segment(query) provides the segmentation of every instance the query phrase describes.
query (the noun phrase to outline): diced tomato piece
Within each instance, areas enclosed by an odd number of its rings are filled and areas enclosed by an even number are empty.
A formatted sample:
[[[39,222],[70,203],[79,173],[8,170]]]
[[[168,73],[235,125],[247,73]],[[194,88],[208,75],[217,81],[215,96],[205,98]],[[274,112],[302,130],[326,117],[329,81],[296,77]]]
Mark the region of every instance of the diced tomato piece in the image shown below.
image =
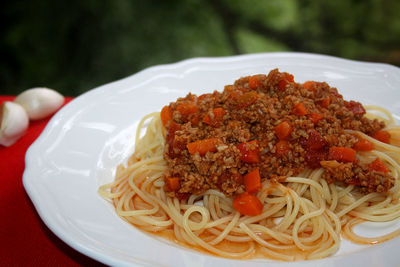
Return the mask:
[[[183,116],[181,117],[187,118],[189,115],[194,114],[198,112],[198,108],[195,104],[190,102],[185,102],[187,103],[183,103],[177,106],[177,111]]]
[[[169,125],[168,130],[169,134],[171,131],[171,133],[175,133],[176,131],[181,130],[181,125],[173,121],[172,120],[170,124]]]
[[[193,194],[189,193],[185,193],[175,192],[175,197],[180,200],[186,200]]]
[[[353,112],[354,115],[362,115],[366,113],[366,111],[362,105],[361,103],[354,101],[351,100],[350,102],[346,101],[344,103],[346,108],[352,112]]]
[[[390,144],[390,140],[391,136],[389,132],[384,130],[381,130],[376,132],[371,136],[375,139],[384,143]]]
[[[217,145],[219,141],[219,139],[217,138],[212,138],[208,139],[198,140],[197,141],[189,143],[186,145],[188,150],[190,154],[194,154],[197,152],[202,156],[206,154],[208,152],[216,152],[217,150]]]
[[[255,89],[261,86],[261,82],[259,80],[257,75],[253,75],[255,76],[250,76],[249,79],[249,88],[254,89]]]
[[[304,104],[303,103],[299,103],[297,104],[293,107],[293,108],[291,113],[295,115],[302,116],[306,115],[308,113],[306,108]]]
[[[180,186],[180,182],[178,177],[166,177],[165,180],[165,184],[167,187],[168,191],[175,191],[179,190]]]
[[[160,115],[162,123],[164,126],[165,127],[166,127],[168,122],[171,120],[172,120],[172,111],[170,107],[168,106],[164,106],[161,111]]]
[[[181,129],[181,125],[173,121],[171,121],[168,125],[168,131],[167,136],[168,134],[170,135],[174,135],[176,131],[182,130]]]
[[[246,143],[242,143],[237,146],[241,153],[241,160],[246,163],[259,163],[260,161],[258,145],[257,139]],[[254,147],[253,149],[249,149],[248,147],[252,147],[253,145]]]
[[[329,150],[329,158],[333,160],[336,160],[340,162],[354,162],[356,158],[356,152],[354,149],[346,147],[330,147]]]
[[[308,166],[313,169],[321,167],[320,162],[326,160],[328,156],[328,150],[324,149],[321,149],[317,150],[308,150],[305,155],[305,160]]]
[[[176,140],[175,137],[175,132],[179,130],[181,130],[181,126],[175,122],[173,121],[171,121],[168,125],[168,131],[166,137],[166,143],[169,145],[168,154],[171,158],[173,158],[180,154],[185,148],[185,144]]]
[[[334,97],[340,98],[342,99],[343,97],[340,93],[339,95],[337,88],[331,87],[330,90],[331,95],[336,96]]]
[[[315,124],[317,124],[320,120],[324,118],[321,114],[317,113],[310,113],[312,114],[308,114],[309,119],[311,119],[311,121]]]
[[[369,171],[376,171],[385,173],[389,172],[389,168],[378,158],[375,159],[375,160],[368,164],[368,167]]]
[[[243,215],[253,216],[260,215],[262,212],[263,206],[259,199],[255,196],[248,193],[249,192],[245,192],[235,197],[233,201],[233,205],[236,210]]]
[[[357,151],[370,151],[374,149],[374,144],[366,139],[358,138],[358,141],[354,144],[353,149],[355,149]]]
[[[288,155],[288,154],[290,150],[289,142],[285,140],[281,140],[277,142],[276,147],[276,154],[279,156],[284,156]]]
[[[246,192],[250,193],[254,193],[260,190],[262,186],[261,185],[261,179],[259,171],[259,169],[258,168],[248,173],[244,176],[244,180],[245,188]]]
[[[353,185],[360,185],[360,181],[358,177],[355,177],[351,178],[347,178],[345,181],[346,184]]]
[[[318,131],[314,130],[311,130],[309,136],[305,141],[301,141],[302,146],[307,150],[317,150],[323,148],[328,145],[328,144],[324,137],[321,136]]]
[[[277,125],[274,129],[277,136],[279,140],[287,140],[290,136],[293,130],[292,126],[287,121],[283,121]]]

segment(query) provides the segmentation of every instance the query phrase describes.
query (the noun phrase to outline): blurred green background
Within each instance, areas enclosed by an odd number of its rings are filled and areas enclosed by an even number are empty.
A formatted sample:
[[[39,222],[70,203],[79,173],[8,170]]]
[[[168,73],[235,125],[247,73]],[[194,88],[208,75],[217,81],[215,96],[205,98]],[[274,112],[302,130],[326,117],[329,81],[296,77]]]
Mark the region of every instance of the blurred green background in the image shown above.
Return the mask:
[[[217,0],[180,0],[164,1],[100,0],[42,1],[17,0],[4,2],[0,11],[1,28],[0,45],[0,94],[16,94],[31,87],[44,86],[52,88],[68,96],[76,96],[94,87],[128,76],[149,66],[174,62],[191,57],[222,56],[259,52],[290,51],[313,52],[366,61],[383,62],[400,66],[400,0],[359,0],[337,1],[311,0],[243,0],[239,1]]]

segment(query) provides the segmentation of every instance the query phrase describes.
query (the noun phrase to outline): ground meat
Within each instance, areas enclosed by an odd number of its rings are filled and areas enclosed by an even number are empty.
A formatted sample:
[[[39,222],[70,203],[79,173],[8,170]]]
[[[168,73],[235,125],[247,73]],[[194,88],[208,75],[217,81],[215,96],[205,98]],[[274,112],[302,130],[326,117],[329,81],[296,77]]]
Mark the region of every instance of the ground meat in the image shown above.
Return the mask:
[[[357,163],[332,161],[332,150],[336,147],[351,149],[358,139],[344,130],[348,129],[360,131],[370,135],[385,127],[383,122],[366,118],[364,107],[358,102],[344,100],[337,90],[324,82],[307,82],[303,84],[294,82],[293,76],[275,69],[267,75],[258,75],[239,78],[233,85],[227,85],[222,92],[216,91],[198,96],[190,94],[168,105],[169,115],[163,121],[168,131],[166,141],[164,157],[169,165],[165,177],[179,177],[179,188],[173,190],[167,189],[170,195],[187,196],[191,194],[199,194],[209,189],[217,189],[229,196],[242,192],[245,188],[243,182],[243,176],[252,171],[258,169],[262,179],[271,179],[275,181],[283,181],[285,177],[298,174],[306,168],[325,168],[323,176],[328,182],[338,181],[359,186],[363,192],[387,192],[393,185],[393,178],[388,174],[376,171],[370,171]]]
[[[369,170],[364,166],[359,165],[357,162],[351,163],[340,163],[335,160],[331,161],[321,161],[321,166],[325,169],[322,177],[329,183],[340,181],[346,184],[355,185],[359,187],[361,192],[366,193],[378,192],[380,193],[387,192],[394,184],[394,178],[390,175],[386,173],[372,170],[372,171]]]
[[[331,160],[333,161],[321,161],[320,163],[321,165],[325,170],[322,176],[328,183],[331,183],[335,181],[339,181],[344,182],[348,184],[355,184],[355,175],[353,171],[353,163],[340,163],[335,160]]]

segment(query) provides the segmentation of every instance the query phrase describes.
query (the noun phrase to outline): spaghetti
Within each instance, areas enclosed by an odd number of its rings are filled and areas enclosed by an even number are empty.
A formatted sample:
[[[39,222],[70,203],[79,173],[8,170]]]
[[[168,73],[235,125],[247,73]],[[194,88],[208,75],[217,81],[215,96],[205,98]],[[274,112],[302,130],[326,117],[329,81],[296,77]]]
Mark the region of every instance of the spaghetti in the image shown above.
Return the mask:
[[[326,169],[320,167],[299,169],[299,173],[281,178],[278,182],[271,179],[262,179],[261,188],[253,193],[262,204],[262,211],[255,216],[242,215],[233,205],[234,197],[225,194],[215,187],[183,198],[166,190],[165,183],[165,174],[169,168],[165,155],[166,141],[168,133],[158,112],[147,115],[140,122],[136,132],[135,151],[126,164],[118,166],[114,182],[99,187],[99,194],[106,199],[111,199],[116,209],[117,214],[130,223],[145,231],[164,234],[171,237],[181,244],[197,248],[218,256],[230,258],[244,258],[263,257],[287,261],[324,258],[335,253],[339,248],[341,235],[356,243],[371,244],[382,242],[400,234],[400,230],[384,236],[373,238],[362,237],[354,233],[353,226],[365,221],[380,222],[393,220],[400,217],[399,187],[400,159],[400,150],[397,146],[400,139],[400,127],[395,126],[393,116],[384,109],[377,107],[365,107],[368,111],[367,116],[385,121],[387,130],[391,136],[392,144],[386,144],[358,130],[346,129],[345,133],[367,140],[373,144],[374,149],[366,152],[357,151],[357,160],[362,164],[378,159],[384,163],[394,181],[387,192],[368,192],[360,190],[359,185],[342,182],[328,182],[325,178]],[[140,136],[144,128],[145,134]]]

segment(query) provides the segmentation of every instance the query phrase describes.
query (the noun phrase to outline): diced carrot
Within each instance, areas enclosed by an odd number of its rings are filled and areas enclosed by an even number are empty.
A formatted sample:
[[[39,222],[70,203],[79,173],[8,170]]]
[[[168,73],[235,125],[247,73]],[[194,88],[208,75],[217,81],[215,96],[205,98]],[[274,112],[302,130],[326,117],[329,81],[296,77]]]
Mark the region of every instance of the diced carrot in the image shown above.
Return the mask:
[[[342,162],[354,162],[356,158],[356,152],[354,149],[346,147],[330,147],[329,150],[329,158],[333,160],[336,160]]]
[[[258,215],[262,213],[263,206],[259,199],[255,196],[248,193],[249,192],[245,192],[235,197],[233,201],[233,205],[236,210],[243,215],[254,216]]]
[[[287,85],[288,84],[292,82],[294,82],[294,76],[290,74],[286,73],[283,73],[283,75],[281,79],[278,84],[278,89],[281,91],[285,90],[285,89]]]
[[[177,107],[177,111],[182,115],[182,117],[186,118],[190,115],[198,112],[198,108],[195,104],[190,102],[186,102],[186,103],[179,104]]]
[[[291,133],[293,129],[291,125],[287,121],[283,121],[277,125],[274,129],[277,136],[279,140],[285,140],[289,138]]]
[[[194,113],[196,114],[193,114],[190,120],[192,126],[197,126],[200,120],[199,114],[198,113]]]
[[[261,179],[258,167],[257,169],[254,170],[248,173],[244,176],[244,180],[245,188],[246,192],[250,193],[254,193],[260,190],[261,188]]]
[[[171,119],[172,121],[172,111],[169,106],[164,106],[161,111],[160,115],[162,123],[164,126],[164,128]]]
[[[323,107],[326,108],[330,105],[330,101],[331,101],[330,97],[326,97],[322,99],[323,100],[318,101],[318,104]]]
[[[317,85],[321,83],[314,81],[307,81],[303,83],[303,88],[309,91],[315,91]]]
[[[374,149],[374,144],[366,139],[358,138],[358,141],[354,144],[353,149],[357,151],[370,151]]]
[[[214,110],[213,108],[213,113],[215,117],[214,119],[221,120],[222,122],[223,117],[225,114],[225,110],[222,108],[215,108]]]
[[[375,139],[384,143],[390,144],[390,140],[391,136],[389,132],[384,130],[381,130],[376,132],[371,136]]]
[[[306,115],[308,113],[306,108],[304,104],[300,102],[301,103],[296,104],[293,108],[291,113],[295,115],[302,116]]]
[[[165,183],[167,187],[168,191],[176,191],[180,188],[180,184],[179,179],[178,177],[168,177],[165,179]]]
[[[276,147],[276,154],[279,156],[283,156],[288,154],[290,150],[289,143],[289,142],[285,140],[281,140],[277,142]]]
[[[202,122],[207,124],[210,125],[212,124],[212,120],[210,115],[208,114],[206,114],[203,118]]]
[[[225,114],[225,110],[222,108],[216,108],[212,110],[213,116],[214,114],[213,118],[208,114],[207,114],[204,116],[202,121],[207,124],[215,127],[223,121],[223,117]]]
[[[199,140],[189,143],[186,145],[188,150],[190,154],[194,154],[197,152],[202,156],[206,154],[208,152],[216,152],[217,150],[217,146],[216,146],[219,140],[218,138],[209,138],[211,139],[207,139]]]
[[[259,163],[260,161],[258,145],[258,141],[256,140],[254,140],[246,143],[242,143],[237,146],[241,153],[241,160],[246,163]],[[249,144],[251,146],[255,145],[254,149],[248,149]]]
[[[225,85],[224,88],[224,92],[227,91],[225,92],[230,92],[236,90],[237,89],[235,85],[230,85],[232,84],[228,85]]]
[[[369,171],[376,171],[385,173],[389,172],[389,168],[378,158],[375,159],[375,160],[368,164],[368,167]]]
[[[259,88],[257,87],[261,86],[261,83],[258,78],[257,75],[253,75],[255,76],[250,76],[249,79],[249,88],[254,89]]]
[[[313,81],[307,81],[303,83],[303,88],[310,91],[313,89],[315,82]]]
[[[230,91],[229,93],[229,97],[236,101],[240,100],[238,99],[244,94],[241,91],[237,90],[233,91]]]
[[[236,101],[238,101],[238,100],[243,93],[242,91],[238,90],[238,88],[236,86],[232,85],[226,85],[224,88],[224,93],[225,91],[228,95],[230,99],[231,98]]]
[[[198,101],[201,101],[208,97],[212,95],[211,93],[205,93],[207,94],[203,94],[199,96],[198,97]]]
[[[258,98],[259,97],[257,92],[255,91],[249,91],[251,92],[247,92],[240,96],[239,97],[237,100],[238,102],[238,108],[245,108],[249,106],[255,102]]]
[[[310,113],[312,114],[308,114],[309,119],[312,119],[310,120],[314,123],[312,124],[317,124],[320,120],[324,118],[323,115],[322,115],[318,113]]]

